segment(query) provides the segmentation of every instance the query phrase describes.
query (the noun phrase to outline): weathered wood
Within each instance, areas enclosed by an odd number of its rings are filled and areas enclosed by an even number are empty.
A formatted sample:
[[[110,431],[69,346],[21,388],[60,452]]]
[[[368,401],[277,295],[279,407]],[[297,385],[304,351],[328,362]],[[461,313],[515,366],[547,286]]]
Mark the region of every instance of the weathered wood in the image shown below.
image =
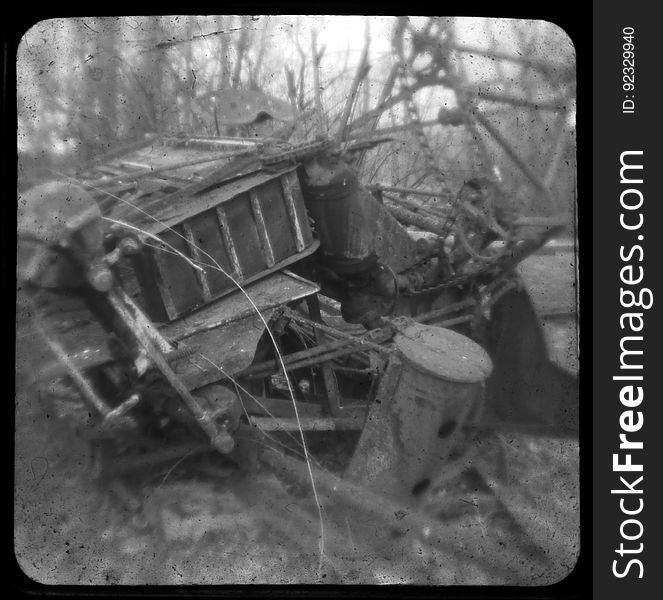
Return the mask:
[[[267,266],[270,267],[274,266],[275,262],[274,252],[270,241],[269,236],[257,193],[255,189],[253,189],[248,192],[259,238]]]
[[[185,167],[199,165],[242,156],[255,151],[253,149],[240,151],[222,153],[211,157],[199,158],[191,160],[174,163],[155,168],[150,168],[139,171],[130,171],[108,178],[102,178],[94,180],[87,180],[82,183],[88,185],[98,185],[102,186],[117,182],[124,179],[135,180],[145,176],[149,176],[164,172],[180,169]]]
[[[404,224],[414,226],[426,231],[429,231],[441,236],[446,236],[448,232],[441,220],[424,214],[416,213],[409,209],[398,206],[392,204],[387,206],[387,210],[399,221]]]
[[[325,361],[322,365],[323,378],[326,394],[326,402],[329,413],[333,416],[339,415],[340,409],[340,395],[338,383],[329,362]],[[309,313],[316,322],[322,323],[322,319],[320,309],[320,303],[317,295],[307,298]],[[320,343],[322,336],[322,332],[316,329],[314,335],[317,343]]]
[[[379,184],[376,184],[367,186],[367,189],[372,190],[378,190],[403,194],[418,195],[423,196],[443,198],[446,195],[444,191],[422,190],[418,188],[414,188],[395,186],[391,186]]]
[[[304,417],[285,419],[287,418],[259,417],[250,417],[250,423],[263,431],[270,432],[287,431],[291,432],[306,431],[334,431],[361,430],[363,426],[365,415],[334,417]]]

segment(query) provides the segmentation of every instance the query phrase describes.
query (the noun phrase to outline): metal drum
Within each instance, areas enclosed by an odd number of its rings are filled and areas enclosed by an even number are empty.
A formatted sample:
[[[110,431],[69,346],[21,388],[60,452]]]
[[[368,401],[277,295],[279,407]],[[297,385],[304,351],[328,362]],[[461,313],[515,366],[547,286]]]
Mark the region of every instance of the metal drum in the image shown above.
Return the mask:
[[[477,418],[481,411],[484,395],[485,381],[493,367],[487,353],[477,344],[468,338],[451,330],[411,322],[394,337],[399,356],[387,369],[371,410],[354,459],[346,474],[349,478],[362,481],[375,490],[392,496],[406,502],[427,489],[452,461],[452,457],[463,437],[463,427]]]

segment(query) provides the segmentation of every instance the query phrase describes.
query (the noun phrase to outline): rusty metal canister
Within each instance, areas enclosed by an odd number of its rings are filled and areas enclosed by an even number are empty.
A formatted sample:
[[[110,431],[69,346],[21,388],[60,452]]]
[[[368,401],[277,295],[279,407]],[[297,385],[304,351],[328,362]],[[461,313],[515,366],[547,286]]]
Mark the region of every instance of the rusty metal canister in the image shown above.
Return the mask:
[[[359,199],[359,184],[355,175],[348,169],[341,169],[327,184],[302,186],[305,202],[321,243],[321,249],[324,257],[343,265],[350,269],[352,264],[358,264],[366,260],[372,253],[370,229],[366,227],[367,217],[364,204]]]
[[[376,491],[406,501],[425,489],[449,466],[463,436],[463,426],[480,413],[484,397],[485,381],[492,369],[490,357],[480,346],[465,336],[448,329],[412,323],[399,331],[394,340],[398,353],[398,360],[384,373],[385,382],[380,387],[352,462],[345,475],[352,479],[359,480]]]
[[[338,273],[350,274],[371,268],[375,263],[375,258],[399,272],[415,264],[419,256],[416,242],[371,193],[361,187],[355,173],[349,168],[341,168],[337,171],[322,168],[323,175],[320,179],[327,182],[312,184],[310,180],[302,185],[302,191],[307,210],[314,223],[320,243],[322,260]]]

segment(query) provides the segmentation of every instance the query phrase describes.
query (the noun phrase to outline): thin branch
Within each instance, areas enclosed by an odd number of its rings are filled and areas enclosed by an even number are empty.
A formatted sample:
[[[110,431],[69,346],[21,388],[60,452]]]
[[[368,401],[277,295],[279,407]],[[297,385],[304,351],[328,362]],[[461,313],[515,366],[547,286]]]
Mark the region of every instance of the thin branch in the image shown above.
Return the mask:
[[[438,85],[448,87],[450,82],[447,77],[438,75],[431,75],[418,80],[409,90],[404,90],[380,103],[372,110],[353,121],[348,126],[349,131],[367,124],[374,118],[380,115],[387,110],[398,104],[408,97],[409,94],[413,94],[422,88]]]
[[[318,123],[319,133],[323,134],[326,133],[326,127],[324,121],[324,117],[319,76],[320,62],[325,50],[324,45],[319,51],[317,48],[317,30],[312,30],[311,41],[313,65],[313,88],[317,121]]]
[[[556,74],[564,80],[572,80],[575,76],[575,65],[557,64],[550,61],[511,54],[507,52],[498,51],[493,49],[485,49],[473,46],[465,45],[456,43],[451,46],[451,49],[463,53],[513,62],[527,68],[537,70],[548,76]]]
[[[370,66],[368,63],[368,53],[370,46],[370,36],[368,26],[369,21],[367,19],[366,24],[366,30],[365,41],[358,67],[352,82],[349,92],[346,104],[343,111],[337,136],[338,141],[342,140],[346,137],[348,120],[350,116],[357,94],[360,85],[370,70]]]

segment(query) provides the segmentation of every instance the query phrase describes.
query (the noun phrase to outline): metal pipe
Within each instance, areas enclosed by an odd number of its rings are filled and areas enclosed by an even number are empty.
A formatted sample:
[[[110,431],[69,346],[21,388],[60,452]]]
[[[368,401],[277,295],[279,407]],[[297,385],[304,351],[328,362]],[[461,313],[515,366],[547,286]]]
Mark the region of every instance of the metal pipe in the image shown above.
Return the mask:
[[[357,344],[351,344],[347,346],[334,351],[286,364],[286,371],[290,371],[320,364],[342,356],[364,350]],[[271,372],[278,371],[278,365],[275,365],[274,368],[261,370],[248,376],[249,380],[263,377]],[[236,378],[241,375],[235,375]]]
[[[474,306],[477,302],[471,298],[448,306],[417,315],[413,318],[420,322],[426,322],[458,311],[467,308]]]
[[[390,354],[394,353],[391,349],[380,345],[379,343],[375,343],[362,338],[359,338],[319,323],[310,320],[298,314],[289,308],[285,307],[282,314],[296,321],[307,324],[331,335],[337,338],[344,338],[358,343],[368,349],[372,349],[382,353]],[[382,330],[375,330],[375,332],[369,332],[369,335],[378,339],[385,338],[381,341],[385,342],[392,337],[393,333],[384,329]]]
[[[303,359],[311,358],[353,343],[348,340],[340,340],[332,342],[283,356],[283,359],[286,366]],[[277,371],[282,363],[274,359],[252,365],[234,375],[238,378],[262,373],[265,371]]]

